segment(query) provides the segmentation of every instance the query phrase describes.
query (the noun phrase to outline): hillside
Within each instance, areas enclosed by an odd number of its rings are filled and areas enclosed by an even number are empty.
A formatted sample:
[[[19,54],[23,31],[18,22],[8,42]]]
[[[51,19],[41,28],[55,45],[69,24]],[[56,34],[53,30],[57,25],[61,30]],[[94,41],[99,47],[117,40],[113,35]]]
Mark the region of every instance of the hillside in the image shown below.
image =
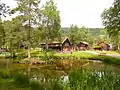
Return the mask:
[[[99,34],[101,29],[103,28],[88,28],[89,32],[93,34],[94,35]],[[69,31],[69,28],[67,27],[63,27],[62,30],[66,33],[70,32]]]

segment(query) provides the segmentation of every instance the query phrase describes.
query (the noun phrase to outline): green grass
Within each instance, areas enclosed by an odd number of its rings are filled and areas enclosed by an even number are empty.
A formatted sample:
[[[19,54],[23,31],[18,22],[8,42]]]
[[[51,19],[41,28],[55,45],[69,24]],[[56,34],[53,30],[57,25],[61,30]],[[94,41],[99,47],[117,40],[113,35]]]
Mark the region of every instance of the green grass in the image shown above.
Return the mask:
[[[109,56],[100,56],[90,53],[86,52],[82,52],[78,51],[80,52],[73,52],[72,56],[71,54],[56,54],[56,56],[58,56],[62,58],[63,57],[69,57],[67,58],[72,57],[73,57],[81,59],[85,59],[94,60],[98,60],[102,61],[106,63],[112,64],[116,64],[120,65],[120,58],[116,58]]]
[[[54,54],[56,53],[50,54],[53,52],[49,53],[51,52],[48,52],[48,58],[50,58],[51,60],[51,58],[55,60],[60,59],[75,59],[73,60],[82,59],[95,60],[99,60],[105,62],[106,63],[115,64],[119,64],[120,66],[120,58],[116,58],[109,56],[99,56],[88,52],[79,51],[77,52],[73,52],[71,55],[70,53],[62,54],[58,53]],[[41,59],[39,60],[44,60],[46,56],[45,55],[42,51],[41,53],[41,50],[37,49],[33,50],[31,52],[31,57],[36,57]],[[17,53],[17,57],[20,61],[20,59],[23,59],[27,57],[27,50],[25,50],[21,51],[18,55]],[[119,54],[117,52],[111,51],[98,51],[101,52],[108,54]],[[4,58],[4,56],[0,56],[0,58]]]
[[[62,55],[63,57],[66,56],[71,56],[75,57],[84,58],[86,59],[91,57],[96,56],[96,55],[86,52],[82,52],[78,51],[80,52],[74,52],[71,54],[68,53],[64,54],[58,54],[58,53],[54,55],[59,56],[61,57]]]
[[[56,59],[54,60],[61,59],[75,59],[73,60],[82,59],[95,60],[99,60],[104,62],[107,63],[112,64],[116,64],[120,65],[120,58],[116,58],[109,56],[100,56],[87,52],[77,51],[79,52],[73,52],[72,54],[68,53],[64,54],[57,53],[53,55],[49,55],[51,53],[48,53],[48,54],[49,58]],[[45,58],[44,53],[39,50],[32,50],[31,52],[31,56],[34,57],[38,57],[42,60]],[[104,52],[111,53],[115,53],[117,52],[110,51],[106,51]]]
[[[120,85],[119,87],[120,83],[120,72],[118,71],[110,70],[106,68],[101,70],[94,70],[82,69],[83,68],[75,70],[74,70],[69,73],[69,82],[68,84],[70,88],[70,90],[120,90]]]
[[[96,56],[96,55],[86,52],[73,52],[73,55],[72,56],[83,58],[86,58],[84,59],[88,58]]]

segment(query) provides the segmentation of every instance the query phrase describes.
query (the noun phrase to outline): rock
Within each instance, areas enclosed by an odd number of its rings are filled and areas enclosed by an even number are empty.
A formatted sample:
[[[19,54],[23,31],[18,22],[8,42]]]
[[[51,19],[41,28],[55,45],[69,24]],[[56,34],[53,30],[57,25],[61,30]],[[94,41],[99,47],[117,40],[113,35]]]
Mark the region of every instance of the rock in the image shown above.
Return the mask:
[[[100,53],[99,56],[103,56],[107,54],[105,53]]]
[[[31,59],[28,58],[23,59],[26,61],[30,61],[29,62],[30,65],[41,64],[45,64],[45,61],[40,60],[36,58],[29,58]]]

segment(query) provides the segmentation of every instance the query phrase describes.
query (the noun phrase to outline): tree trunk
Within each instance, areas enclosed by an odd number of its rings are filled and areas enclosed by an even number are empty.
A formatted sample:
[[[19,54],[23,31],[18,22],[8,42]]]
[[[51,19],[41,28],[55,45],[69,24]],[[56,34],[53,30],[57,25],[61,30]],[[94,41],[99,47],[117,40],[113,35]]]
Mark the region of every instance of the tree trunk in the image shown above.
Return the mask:
[[[30,21],[29,19],[29,24],[28,37],[28,57],[30,60],[31,56],[30,51],[31,51],[30,38]]]
[[[30,60],[31,56],[30,52],[31,50],[31,46],[30,41],[30,37],[31,25],[31,21],[29,16],[29,23],[28,36],[28,57]],[[29,15],[30,17],[31,5],[31,4],[29,4]]]
[[[30,50],[31,52],[30,47],[30,43],[28,41],[28,56],[29,60],[31,57]]]
[[[30,28],[29,26],[28,37],[28,58],[31,58],[31,54],[30,53],[31,49],[30,40]]]
[[[46,61],[45,59],[46,63],[47,65],[47,60],[49,60],[47,53],[48,51],[48,44],[46,41],[45,50]]]
[[[119,49],[119,35],[120,34],[116,35],[116,49],[115,47],[116,51]]]

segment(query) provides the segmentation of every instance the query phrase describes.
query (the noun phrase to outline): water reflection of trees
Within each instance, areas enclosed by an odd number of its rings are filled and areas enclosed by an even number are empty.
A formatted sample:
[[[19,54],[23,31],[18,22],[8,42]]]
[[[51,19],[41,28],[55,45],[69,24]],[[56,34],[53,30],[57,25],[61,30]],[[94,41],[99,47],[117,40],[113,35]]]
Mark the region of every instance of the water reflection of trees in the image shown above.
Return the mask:
[[[10,71],[9,74],[7,70],[6,72],[1,71],[0,76],[0,90],[16,90],[18,88],[24,88],[19,90],[59,90],[59,88],[61,88],[60,90],[63,90],[64,87],[61,80],[59,79],[61,78],[56,77],[53,75],[51,75],[55,73],[53,73],[49,70],[43,70],[35,68],[30,68],[26,69],[22,69]],[[10,88],[12,89],[7,89]],[[52,89],[55,88],[57,89]]]

